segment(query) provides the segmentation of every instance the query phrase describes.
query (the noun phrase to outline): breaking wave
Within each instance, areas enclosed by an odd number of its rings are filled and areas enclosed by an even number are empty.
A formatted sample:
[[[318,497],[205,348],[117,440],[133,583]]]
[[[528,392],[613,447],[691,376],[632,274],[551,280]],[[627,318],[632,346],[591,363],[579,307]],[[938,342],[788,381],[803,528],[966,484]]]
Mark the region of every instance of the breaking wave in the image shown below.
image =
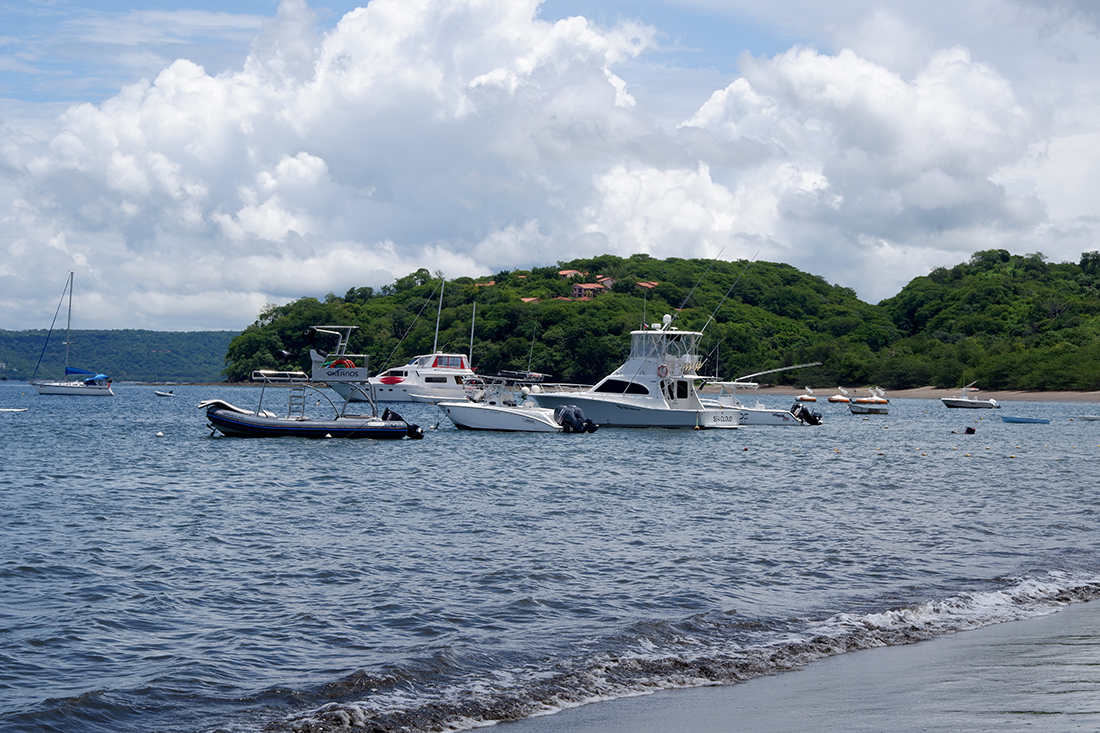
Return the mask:
[[[461,731],[555,712],[596,702],[642,695],[665,689],[733,684],[802,667],[817,660],[859,650],[911,644],[942,635],[1051,614],[1071,603],[1092,601],[1100,596],[1100,576],[1050,572],[1038,577],[1003,578],[995,589],[960,593],[950,597],[862,614],[839,613],[822,619],[746,620],[734,614],[707,613],[676,622],[641,623],[592,652],[565,659],[526,659],[508,669],[492,669],[491,660],[469,660],[458,655],[437,657],[385,674],[356,673],[327,686],[321,696],[337,700],[267,725],[264,730],[300,733],[360,733]],[[477,673],[462,673],[472,667],[480,668]]]

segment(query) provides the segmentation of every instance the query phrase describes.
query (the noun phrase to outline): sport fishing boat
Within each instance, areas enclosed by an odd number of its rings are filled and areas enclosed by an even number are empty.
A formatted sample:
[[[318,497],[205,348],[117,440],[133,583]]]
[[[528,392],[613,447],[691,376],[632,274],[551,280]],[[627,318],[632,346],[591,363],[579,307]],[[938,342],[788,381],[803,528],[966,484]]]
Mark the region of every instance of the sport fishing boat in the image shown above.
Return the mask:
[[[682,331],[673,327],[671,316],[665,315],[663,321],[631,333],[631,348],[627,361],[588,390],[544,388],[531,390],[531,395],[541,407],[554,409],[564,406],[575,406],[600,427],[667,428],[687,428],[738,427],[738,416],[733,411],[707,407],[701,400],[695,383],[704,379],[697,373],[702,364],[696,347],[703,333],[694,331]]]
[[[984,408],[988,409],[993,408],[1000,408],[999,403],[994,399],[980,399],[969,395],[969,392],[976,391],[973,386],[977,381],[974,381],[962,388],[959,397],[940,397],[941,401],[947,408]]]
[[[69,367],[69,354],[71,342],[72,293],[74,273],[70,272],[62,297],[63,303],[66,290],[68,294],[68,312],[65,347],[65,379],[57,380],[34,381],[42,361],[42,354],[31,380],[39,395],[113,396],[110,377],[105,374]],[[44,354],[54,327],[52,322],[42,353]]]
[[[539,406],[531,396],[533,387],[537,386],[539,380],[519,380],[504,378],[486,378],[469,384],[465,401],[439,401],[438,406],[459,429],[529,432],[571,432],[576,433],[595,432],[599,426],[585,416],[576,405],[563,405],[552,409]]]
[[[256,410],[243,409],[219,399],[203,400],[198,407],[205,410],[210,429],[229,436],[265,437],[356,438],[395,439],[406,437],[417,439],[423,437],[422,427],[406,422],[399,414],[387,409],[379,416],[371,396],[366,355],[346,353],[350,333],[358,326],[318,326],[311,329],[311,333],[336,335],[339,339],[336,351],[329,356],[311,349],[312,375],[294,371],[259,370],[252,373],[252,379],[262,383]],[[339,406],[328,397],[322,387],[344,384],[372,408],[369,415],[347,413],[351,400],[345,398]],[[285,387],[288,394],[286,413],[282,416],[262,407],[268,387]],[[317,405],[323,399],[335,414],[328,417],[316,417],[307,413],[307,396],[318,396]]]

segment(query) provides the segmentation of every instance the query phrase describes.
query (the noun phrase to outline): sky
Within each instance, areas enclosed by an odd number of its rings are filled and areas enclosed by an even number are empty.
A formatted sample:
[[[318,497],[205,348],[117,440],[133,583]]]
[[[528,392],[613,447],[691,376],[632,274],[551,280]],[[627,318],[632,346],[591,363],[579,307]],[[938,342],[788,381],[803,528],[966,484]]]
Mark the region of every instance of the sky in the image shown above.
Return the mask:
[[[606,254],[783,261],[853,290],[867,303],[893,296],[911,279],[993,247],[1071,263],[1100,246],[1100,6],[1092,0],[751,1],[747,0],[317,0],[161,0],[0,0],[0,329],[48,328],[69,271],[75,272],[77,327],[170,330],[241,330],[268,304],[385,284],[423,267],[453,279]]]

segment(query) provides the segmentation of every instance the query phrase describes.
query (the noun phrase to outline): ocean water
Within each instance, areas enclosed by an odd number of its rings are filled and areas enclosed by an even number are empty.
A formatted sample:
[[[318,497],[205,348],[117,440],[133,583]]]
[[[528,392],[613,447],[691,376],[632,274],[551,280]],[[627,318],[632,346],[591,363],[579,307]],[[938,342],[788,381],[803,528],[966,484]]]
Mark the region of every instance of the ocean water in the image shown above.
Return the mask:
[[[999,411],[952,411],[933,400],[892,400],[890,416],[851,416],[842,405],[819,404],[823,426],[722,431],[604,430],[588,435],[497,434],[457,431],[430,405],[395,406],[408,419],[428,428],[421,442],[213,438],[197,403],[212,396],[254,407],[257,388],[176,386],[174,398],[157,398],[149,386],[116,385],[116,398],[44,397],[22,384],[0,383],[0,407],[29,407],[0,417],[0,730],[36,732],[456,731],[664,688],[735,683],[857,649],[898,644],[1044,614],[1100,595],[1100,423],[1075,419],[1097,405],[1011,401]],[[1004,424],[1001,414],[1051,418],[1050,425]],[[761,397],[767,406],[790,406],[782,397]]]

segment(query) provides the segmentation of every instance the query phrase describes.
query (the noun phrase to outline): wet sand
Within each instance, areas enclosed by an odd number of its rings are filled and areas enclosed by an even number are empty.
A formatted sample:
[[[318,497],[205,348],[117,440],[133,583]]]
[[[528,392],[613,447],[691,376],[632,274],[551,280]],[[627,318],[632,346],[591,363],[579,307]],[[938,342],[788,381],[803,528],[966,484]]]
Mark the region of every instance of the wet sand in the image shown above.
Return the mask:
[[[598,703],[544,717],[500,725],[501,733],[769,733],[965,731],[994,732],[1024,730],[1050,732],[1100,730],[1100,602],[1074,604],[1048,616],[947,635],[913,645],[860,651],[813,663],[802,670],[752,680],[738,685],[665,691],[646,696]]]

